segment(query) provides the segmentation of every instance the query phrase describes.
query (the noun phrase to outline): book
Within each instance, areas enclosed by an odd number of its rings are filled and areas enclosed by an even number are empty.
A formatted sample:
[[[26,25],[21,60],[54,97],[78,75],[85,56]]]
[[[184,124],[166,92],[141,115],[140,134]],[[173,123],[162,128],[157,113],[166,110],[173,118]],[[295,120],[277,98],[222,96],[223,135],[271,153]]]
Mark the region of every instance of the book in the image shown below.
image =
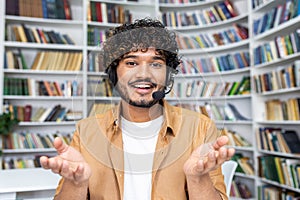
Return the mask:
[[[299,145],[300,143],[299,136],[298,136],[296,131],[292,130],[285,130],[282,134],[282,135],[286,142],[292,154],[293,153],[300,153],[300,145]]]
[[[61,106],[59,103],[58,105],[54,106],[51,111],[45,119],[44,121],[52,121],[52,120],[56,114],[60,110]],[[55,121],[54,119],[53,121]]]
[[[27,122],[31,121],[32,110],[32,106],[30,105],[25,105],[24,110],[24,121]]]

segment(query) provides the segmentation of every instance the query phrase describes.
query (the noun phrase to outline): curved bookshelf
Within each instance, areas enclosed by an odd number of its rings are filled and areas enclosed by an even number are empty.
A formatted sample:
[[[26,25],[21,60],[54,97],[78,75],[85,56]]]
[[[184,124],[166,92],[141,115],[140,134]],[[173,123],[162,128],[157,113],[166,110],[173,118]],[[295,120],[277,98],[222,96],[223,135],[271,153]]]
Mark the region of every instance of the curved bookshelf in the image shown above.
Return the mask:
[[[254,40],[261,40],[265,38],[270,37],[274,35],[276,35],[281,31],[290,29],[294,29],[298,27],[298,25],[300,22],[300,16],[297,17],[292,19],[291,19],[281,24],[276,27],[266,31],[260,34],[253,37]]]
[[[289,121],[285,120],[287,121],[255,121],[255,123],[261,124],[276,125],[274,126],[281,125],[300,125],[300,121]]]
[[[16,74],[33,75],[43,75],[47,74],[47,75],[64,76],[83,76],[83,72],[81,71],[68,71],[62,70],[58,71],[50,70],[35,70],[27,69],[29,70],[21,69],[4,69],[3,72],[7,74]]]
[[[34,149],[3,149],[3,153],[8,154],[13,154],[28,153],[52,153],[56,152],[54,148],[36,148]]]
[[[88,95],[87,100],[92,101],[92,100],[101,101],[119,101],[120,99],[120,97],[103,97],[93,96],[89,96]]]
[[[275,181],[269,180],[265,178],[259,178],[262,182],[267,183],[272,185],[277,186],[281,188],[287,189],[291,191],[293,191],[299,193],[300,193],[300,189],[296,188],[281,184]]]
[[[19,122],[18,126],[55,126],[59,125],[60,126],[64,126],[75,125],[76,123],[76,121],[63,121],[59,122]]]
[[[64,96],[25,96],[9,95],[4,95],[3,97],[4,99],[17,100],[28,100],[41,101],[39,100],[47,101],[51,100],[51,101],[55,100],[59,101],[63,100],[70,101],[74,100],[78,101],[83,100],[83,97],[81,96],[66,97]]]
[[[38,18],[32,17],[18,16],[6,15],[5,18],[6,21],[11,22],[23,22],[37,24],[44,24],[42,25],[48,24],[57,25],[70,26],[74,26],[79,25],[77,26],[82,26],[83,22],[82,20],[70,20],[56,19]]]
[[[181,73],[175,76],[175,78],[188,78],[205,77],[221,76],[226,75],[239,75],[241,73],[249,73],[250,71],[250,67],[244,67],[246,68],[234,69],[235,70],[221,71],[216,72],[200,73],[191,74],[185,73],[187,74]]]
[[[245,173],[235,172],[235,176],[249,179],[255,180],[256,178],[256,176],[244,174]]]
[[[179,53],[187,55],[186,54],[192,55],[190,54],[203,54],[216,52],[225,51],[232,49],[246,47],[249,45],[249,40],[247,39],[239,42],[231,43],[231,44],[214,47],[206,48],[185,49],[181,49],[180,48]]]
[[[300,91],[300,87],[292,87],[294,88],[290,88],[275,90],[261,93],[257,93],[257,95],[266,96],[276,95],[290,93],[298,92]]]
[[[252,125],[252,121],[240,120],[234,121],[230,121],[222,120],[224,121],[214,120],[216,124],[233,125]]]
[[[262,68],[275,66],[280,64],[284,64],[288,62],[290,62],[300,57],[300,52],[297,53],[289,55],[285,56],[287,57],[276,59],[278,60],[272,60],[274,61],[262,63],[254,66],[254,68]]]
[[[272,151],[264,150],[257,150],[261,153],[262,153],[271,155],[285,157],[292,158],[296,158],[300,159],[300,154],[295,154],[285,153]]]
[[[237,150],[243,151],[247,151],[251,152],[255,151],[255,148],[251,146],[252,147],[246,147],[234,146],[230,146],[236,149]]]
[[[173,27],[168,27],[169,29],[179,31],[196,31],[206,30],[210,28],[218,28],[223,26],[227,26],[233,23],[238,23],[244,21],[246,21],[248,17],[248,13],[240,15],[237,16],[223,21],[212,23],[207,24],[203,25],[196,26],[196,25],[187,26]]]
[[[201,7],[203,6],[207,6],[215,4],[224,1],[222,0],[210,0],[212,1],[197,2],[183,3],[181,4],[177,3],[179,4],[173,3],[159,3],[159,6],[162,8],[188,8],[200,6]]]
[[[251,95],[249,94],[245,95],[239,95],[225,96],[221,96],[203,97],[171,97],[168,96],[167,95],[166,100],[171,101],[178,101],[189,102],[193,102],[198,101],[196,102],[203,101],[208,101],[213,100],[213,101],[217,100],[221,101],[226,100],[245,99],[251,98]]]
[[[82,51],[82,50],[84,47],[80,45],[75,45],[57,44],[45,44],[33,43],[19,42],[5,41],[4,44],[5,47],[9,47],[20,48],[25,49],[23,48],[32,49],[51,49],[68,50],[73,50]]]
[[[264,12],[274,6],[276,2],[275,0],[269,0],[264,3],[258,6],[252,10],[253,13],[260,12]]]

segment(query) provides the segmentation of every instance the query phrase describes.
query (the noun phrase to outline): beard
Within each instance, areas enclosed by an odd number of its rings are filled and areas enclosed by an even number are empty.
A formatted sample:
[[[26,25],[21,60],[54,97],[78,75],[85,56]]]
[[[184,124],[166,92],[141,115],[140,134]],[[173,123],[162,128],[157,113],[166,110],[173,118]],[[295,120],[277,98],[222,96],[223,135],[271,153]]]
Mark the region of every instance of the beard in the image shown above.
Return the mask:
[[[116,85],[116,89],[121,98],[130,105],[142,108],[149,108],[158,103],[160,101],[153,99],[153,98],[149,100],[141,98],[140,100],[133,100],[130,96],[130,94],[127,88],[123,85],[118,83]]]

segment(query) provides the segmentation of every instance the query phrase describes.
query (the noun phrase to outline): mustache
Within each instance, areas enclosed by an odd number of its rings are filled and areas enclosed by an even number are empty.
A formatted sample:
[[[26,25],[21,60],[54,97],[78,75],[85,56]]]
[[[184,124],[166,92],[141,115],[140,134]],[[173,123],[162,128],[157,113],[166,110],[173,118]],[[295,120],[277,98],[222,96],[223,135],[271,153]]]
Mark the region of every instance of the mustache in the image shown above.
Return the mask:
[[[129,82],[128,85],[132,85],[140,83],[149,83],[154,87],[156,87],[158,84],[152,81],[151,79],[147,78],[145,79],[140,79]]]

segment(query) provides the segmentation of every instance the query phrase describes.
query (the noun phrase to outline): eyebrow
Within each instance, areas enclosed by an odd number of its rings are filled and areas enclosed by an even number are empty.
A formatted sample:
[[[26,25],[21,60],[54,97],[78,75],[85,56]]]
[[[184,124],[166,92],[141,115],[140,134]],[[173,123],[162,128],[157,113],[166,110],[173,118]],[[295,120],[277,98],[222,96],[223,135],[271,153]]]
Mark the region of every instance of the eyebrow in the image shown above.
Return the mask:
[[[154,60],[160,60],[165,62],[166,61],[163,56],[159,55],[156,55],[151,58]],[[136,58],[139,56],[135,55],[124,55],[122,59],[122,60],[132,58]]]

